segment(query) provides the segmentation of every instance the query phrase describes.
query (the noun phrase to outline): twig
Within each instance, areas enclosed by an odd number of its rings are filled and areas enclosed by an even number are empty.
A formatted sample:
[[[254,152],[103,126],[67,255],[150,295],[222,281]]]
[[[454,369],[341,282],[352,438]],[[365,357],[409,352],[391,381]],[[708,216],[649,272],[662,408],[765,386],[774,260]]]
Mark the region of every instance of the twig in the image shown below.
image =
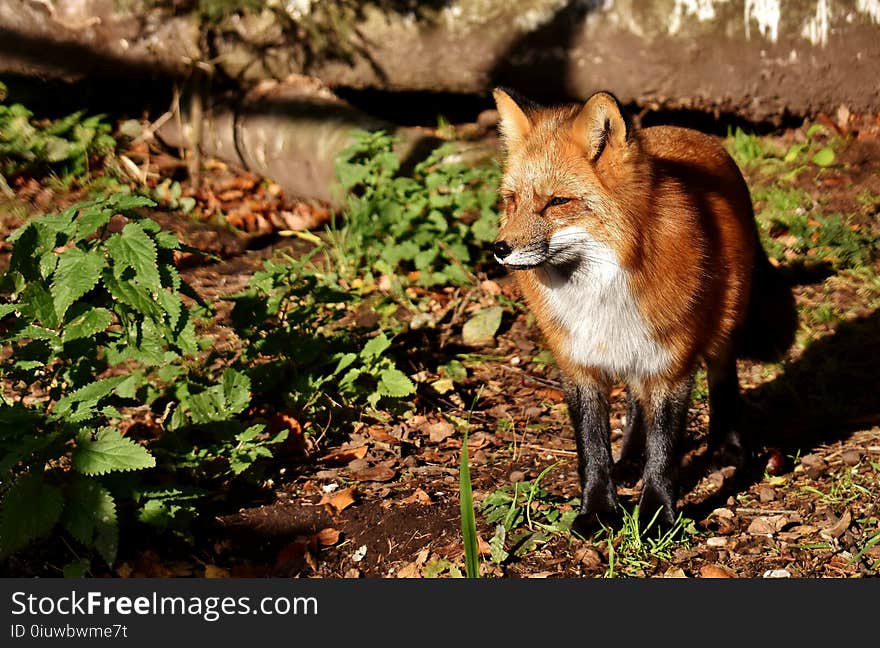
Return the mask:
[[[770,515],[793,514],[799,513],[799,511],[782,509],[761,509],[744,507],[742,508],[737,508],[735,513],[746,515]]]
[[[579,455],[574,451],[552,448],[542,446],[535,444],[521,442],[518,446],[536,450],[542,452],[546,452],[550,453],[576,457]]]

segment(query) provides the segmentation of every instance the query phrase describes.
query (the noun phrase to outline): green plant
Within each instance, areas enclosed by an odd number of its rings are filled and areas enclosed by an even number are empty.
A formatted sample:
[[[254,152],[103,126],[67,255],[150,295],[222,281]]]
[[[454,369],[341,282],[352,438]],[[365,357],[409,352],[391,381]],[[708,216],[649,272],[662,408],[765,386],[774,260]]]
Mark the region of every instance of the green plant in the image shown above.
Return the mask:
[[[282,262],[267,261],[263,269],[255,274],[246,290],[232,297],[235,303],[231,316],[240,336],[249,341],[243,356],[258,393],[267,398],[281,384],[285,390],[278,395],[293,409],[313,416],[326,409],[377,408],[382,399],[401,399],[413,393],[416,388],[409,377],[398,368],[391,354],[394,330],[378,327],[360,329],[351,326],[350,313],[345,306],[354,298],[339,285],[334,275],[323,273],[314,266],[308,257],[297,260],[287,257]]]
[[[11,177],[24,174],[39,178],[49,174],[68,179],[85,175],[98,159],[112,152],[117,144],[111,134],[112,126],[100,115],[87,117],[80,111],[57,120],[35,120],[32,112],[23,105],[2,103],[6,93],[0,92],[0,117],[0,183],[6,184]]]
[[[470,475],[467,439],[467,431],[465,430],[463,435],[459,471],[460,497],[461,526],[466,562],[466,573],[468,578],[479,578],[479,558],[472,490]]]
[[[357,132],[355,142],[337,157],[336,172],[342,189],[348,193],[344,226],[329,229],[330,250],[338,276],[346,280],[359,276],[370,280],[377,274],[395,278],[412,277],[421,286],[468,283],[471,279],[468,267],[480,259],[486,243],[494,239],[497,220],[496,210],[498,171],[494,166],[470,167],[455,160],[452,149],[446,145],[437,149],[415,167],[411,177],[397,176],[401,162],[393,150],[394,138],[381,131],[372,133]]]
[[[688,547],[697,531],[693,521],[679,514],[673,525],[664,531],[655,526],[659,511],[642,527],[637,505],[631,513],[622,507],[622,525],[618,531],[605,527],[596,534],[595,540],[599,540],[603,534],[608,550],[608,566],[603,577],[634,576],[643,575],[646,569],[658,561],[671,561],[674,549]]]
[[[489,542],[492,561],[503,562],[510,555],[521,556],[530,551],[537,545],[546,542],[551,534],[568,533],[577,514],[576,500],[563,500],[551,494],[539,484],[551,470],[558,466],[558,461],[544,469],[535,480],[518,482],[510,486],[505,486],[487,495],[481,506],[481,512],[489,525],[495,524],[496,533]]]
[[[35,218],[8,237],[13,246],[9,268],[2,279],[2,345],[11,354],[0,370],[6,387],[0,412],[0,471],[2,506],[0,513],[0,553],[8,554],[49,533],[59,521],[73,538],[97,550],[109,565],[117,551],[116,501],[101,479],[105,474],[153,467],[156,460],[143,446],[119,433],[120,404],[140,401],[144,395],[146,373],[197,350],[193,321],[179,294],[186,288],[173,264],[173,252],[181,247],[177,239],[134,210],[153,204],[147,198],[119,194],[74,205],[62,213]]]

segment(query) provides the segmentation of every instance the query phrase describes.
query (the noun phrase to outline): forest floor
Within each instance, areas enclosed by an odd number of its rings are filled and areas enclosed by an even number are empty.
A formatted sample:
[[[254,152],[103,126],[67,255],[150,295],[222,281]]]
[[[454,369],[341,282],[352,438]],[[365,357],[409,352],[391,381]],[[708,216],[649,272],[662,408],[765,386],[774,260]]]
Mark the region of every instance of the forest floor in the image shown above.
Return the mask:
[[[495,266],[476,267],[470,286],[425,288],[423,295],[442,315],[431,328],[411,327],[404,370],[418,386],[408,410],[355,420],[345,435],[310,432],[300,450],[277,457],[256,487],[214,494],[204,505],[190,535],[173,538],[123,525],[120,554],[113,568],[92,565],[93,576],[235,576],[398,577],[458,576],[465,570],[459,504],[459,463],[463,431],[467,431],[482,575],[489,577],[834,577],[877,576],[880,559],[880,309],[880,127],[876,120],[837,116],[820,120],[822,133],[804,126],[760,137],[729,137],[728,143],[749,181],[758,213],[765,217],[776,263],[789,270],[801,319],[796,344],[781,363],[766,365],[741,361],[739,373],[747,408],[747,423],[760,441],[759,463],[747,470],[710,466],[706,456],[708,409],[705,377],[700,373],[689,414],[678,525],[661,537],[629,520],[621,530],[606,529],[584,539],[568,530],[579,496],[574,442],[557,370],[528,311],[517,306],[519,297],[510,276]],[[197,199],[196,213],[208,213],[207,205],[219,205],[227,218],[194,218],[169,209],[153,216],[189,245],[216,255],[213,261],[190,256],[181,260],[182,276],[217,310],[205,332],[218,348],[229,343],[230,309],[223,299],[244,289],[254,272],[281,249],[297,257],[311,246],[299,237],[278,236],[276,231],[318,224],[328,217],[321,207],[285,198],[272,183],[210,159],[198,192],[191,189],[175,157],[141,149],[128,155],[155,173],[154,187],[165,177],[179,179],[183,195]],[[3,211],[3,238],[29,214],[69,204],[80,197],[35,181],[14,187],[19,208]],[[10,559],[7,567],[13,575],[56,575],[69,557],[62,541],[49,540]],[[462,340],[462,326],[472,313],[495,306],[504,308],[500,327],[482,343]],[[625,385],[613,389],[612,450],[618,454],[625,420]],[[623,505],[632,510],[641,484],[624,484],[618,490]],[[845,228],[845,235],[825,235],[832,228]],[[453,377],[438,367],[460,367]],[[313,421],[312,431],[330,423]]]

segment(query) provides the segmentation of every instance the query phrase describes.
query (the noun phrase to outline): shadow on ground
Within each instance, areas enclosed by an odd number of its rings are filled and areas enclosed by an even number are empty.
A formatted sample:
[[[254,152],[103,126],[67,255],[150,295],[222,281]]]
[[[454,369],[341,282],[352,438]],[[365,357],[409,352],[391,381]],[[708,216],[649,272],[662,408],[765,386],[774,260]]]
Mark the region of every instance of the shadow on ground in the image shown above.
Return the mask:
[[[834,333],[813,342],[800,357],[786,364],[781,374],[774,380],[744,392],[746,405],[745,424],[753,433],[757,448],[776,449],[785,457],[808,454],[821,445],[845,439],[855,431],[880,424],[880,310],[875,310],[868,315],[842,322]],[[752,467],[706,500],[688,507],[685,514],[694,519],[702,519],[732,495],[763,479],[765,463],[760,453]],[[698,467],[693,465],[688,471],[696,474]],[[785,470],[793,469],[789,458]]]

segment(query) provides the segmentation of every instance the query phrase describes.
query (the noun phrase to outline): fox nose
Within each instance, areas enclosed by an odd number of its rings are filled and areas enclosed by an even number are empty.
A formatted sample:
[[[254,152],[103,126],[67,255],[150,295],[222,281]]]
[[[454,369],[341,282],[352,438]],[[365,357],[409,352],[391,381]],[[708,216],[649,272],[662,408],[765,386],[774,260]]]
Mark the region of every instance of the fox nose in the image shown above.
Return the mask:
[[[512,248],[507,242],[502,240],[503,241],[497,241],[493,246],[493,252],[497,259],[501,260],[507,257],[512,252]]]

